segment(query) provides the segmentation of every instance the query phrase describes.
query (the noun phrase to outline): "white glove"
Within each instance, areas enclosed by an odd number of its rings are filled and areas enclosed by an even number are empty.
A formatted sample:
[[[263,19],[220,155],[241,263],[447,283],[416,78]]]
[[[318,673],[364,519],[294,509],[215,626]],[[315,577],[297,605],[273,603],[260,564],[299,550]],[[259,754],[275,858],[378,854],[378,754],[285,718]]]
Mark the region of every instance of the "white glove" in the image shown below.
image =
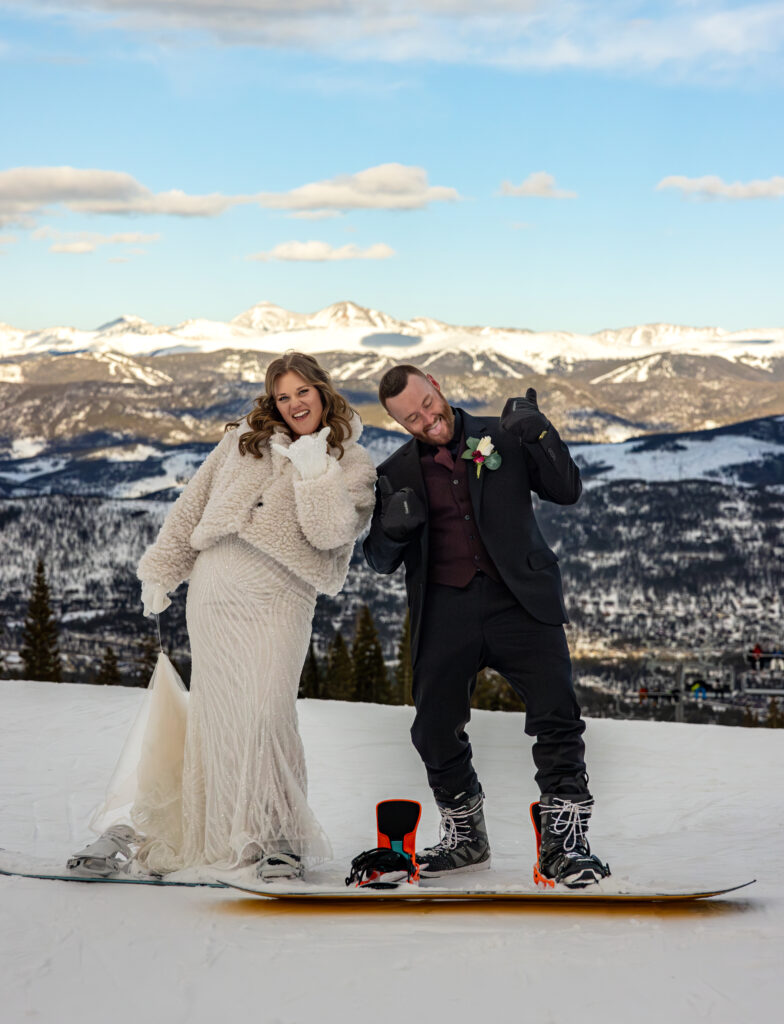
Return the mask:
[[[276,443],[271,443],[271,448],[280,455],[289,459],[302,480],[310,480],[318,478],[327,470],[329,463],[329,456],[327,450],[327,437],[331,428],[326,426],[316,433],[301,436],[289,446],[285,447]]]
[[[143,614],[146,616],[157,614],[168,608],[171,602],[163,585],[150,582],[142,582],[141,598],[143,605]]]

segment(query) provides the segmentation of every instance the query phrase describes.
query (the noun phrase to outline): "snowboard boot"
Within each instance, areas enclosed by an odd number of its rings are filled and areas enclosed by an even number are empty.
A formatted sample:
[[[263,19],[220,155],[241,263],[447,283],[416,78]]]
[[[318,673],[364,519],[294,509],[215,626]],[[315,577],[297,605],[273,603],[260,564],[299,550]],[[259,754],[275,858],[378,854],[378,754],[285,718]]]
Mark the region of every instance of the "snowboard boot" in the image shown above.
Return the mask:
[[[573,799],[552,794],[542,794],[540,801],[531,804],[531,817],[537,839],[537,861],[534,867],[534,880],[536,884],[551,887],[558,883],[570,888],[582,888],[595,883],[610,874],[609,866],[601,862],[597,856],[591,853],[586,834],[593,804],[591,797]]]
[[[132,827],[120,824],[110,827],[97,839],[68,859],[67,864],[68,871],[87,877],[91,876],[106,877],[119,872],[129,872],[134,856],[133,846],[144,842],[144,837],[135,832]]]
[[[302,878],[304,874],[301,858],[289,850],[282,850],[264,856],[258,861],[256,871],[257,877],[264,882]]]
[[[416,854],[420,878],[432,878],[464,872],[490,868],[490,850],[483,812],[484,794],[480,792],[457,803],[445,804],[436,801],[441,817],[441,839],[436,845]]]

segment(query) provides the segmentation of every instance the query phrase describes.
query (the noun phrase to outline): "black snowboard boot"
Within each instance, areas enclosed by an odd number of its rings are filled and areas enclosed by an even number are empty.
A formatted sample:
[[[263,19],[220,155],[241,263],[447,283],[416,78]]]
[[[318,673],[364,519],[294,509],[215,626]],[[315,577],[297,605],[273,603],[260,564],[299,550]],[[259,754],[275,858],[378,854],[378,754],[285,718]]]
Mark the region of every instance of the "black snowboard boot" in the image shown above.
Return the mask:
[[[593,804],[591,797],[573,799],[552,794],[543,794],[538,803],[531,804],[531,817],[537,836],[537,862],[534,868],[534,881],[551,887],[557,882],[571,888],[582,888],[597,882],[610,874],[609,866],[601,862],[597,856],[591,853],[587,837],[588,826]]]
[[[436,845],[416,854],[420,877],[428,878],[490,868],[490,851],[483,811],[484,794],[480,792],[457,803],[444,804],[436,801],[441,817],[441,839]]]

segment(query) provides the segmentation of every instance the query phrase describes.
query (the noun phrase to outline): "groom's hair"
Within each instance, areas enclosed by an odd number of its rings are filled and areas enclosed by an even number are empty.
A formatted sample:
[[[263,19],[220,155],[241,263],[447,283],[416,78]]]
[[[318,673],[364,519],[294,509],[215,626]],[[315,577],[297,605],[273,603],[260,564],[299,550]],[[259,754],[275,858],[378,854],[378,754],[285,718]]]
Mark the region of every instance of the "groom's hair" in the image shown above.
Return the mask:
[[[410,376],[414,375],[427,379],[427,375],[418,368],[410,364],[401,364],[392,367],[384,373],[380,381],[378,395],[380,403],[386,408],[387,400],[400,394],[406,386]]]

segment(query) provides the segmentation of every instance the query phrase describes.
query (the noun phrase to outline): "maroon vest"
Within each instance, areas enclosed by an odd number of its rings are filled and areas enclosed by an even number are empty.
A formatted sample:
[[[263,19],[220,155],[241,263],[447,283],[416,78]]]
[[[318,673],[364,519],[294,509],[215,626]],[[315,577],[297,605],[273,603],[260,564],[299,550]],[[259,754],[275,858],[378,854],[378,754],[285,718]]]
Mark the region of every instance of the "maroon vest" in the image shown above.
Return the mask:
[[[446,447],[438,447],[422,454],[420,460],[429,503],[428,582],[459,587],[467,586],[479,570],[500,583],[500,576],[481,540],[476,524],[468,486],[468,471],[474,471],[474,466],[461,458],[460,454],[466,447],[462,437],[457,456],[454,460]]]

